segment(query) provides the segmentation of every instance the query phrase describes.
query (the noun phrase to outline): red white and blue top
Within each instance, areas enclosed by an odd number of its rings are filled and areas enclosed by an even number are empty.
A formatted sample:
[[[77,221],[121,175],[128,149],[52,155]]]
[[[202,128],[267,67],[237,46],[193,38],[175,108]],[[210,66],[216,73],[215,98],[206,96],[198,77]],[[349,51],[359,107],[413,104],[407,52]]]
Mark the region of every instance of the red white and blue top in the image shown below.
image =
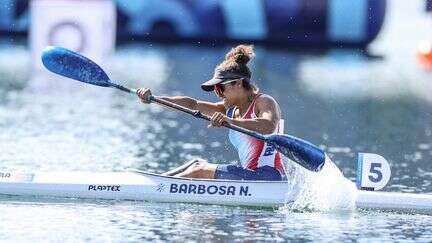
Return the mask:
[[[273,167],[279,171],[283,172],[282,158],[280,153],[276,150],[274,146],[263,141],[242,133],[233,130],[229,130],[229,139],[233,146],[237,149],[240,161],[241,166],[246,169],[256,170],[258,168],[264,166],[269,166]],[[257,98],[262,94],[257,94],[254,98],[246,113],[243,115],[242,119],[250,119],[257,118],[255,111],[255,105]],[[283,120],[281,119],[274,133],[283,133]],[[226,115],[230,118],[233,118],[237,107],[229,108]]]

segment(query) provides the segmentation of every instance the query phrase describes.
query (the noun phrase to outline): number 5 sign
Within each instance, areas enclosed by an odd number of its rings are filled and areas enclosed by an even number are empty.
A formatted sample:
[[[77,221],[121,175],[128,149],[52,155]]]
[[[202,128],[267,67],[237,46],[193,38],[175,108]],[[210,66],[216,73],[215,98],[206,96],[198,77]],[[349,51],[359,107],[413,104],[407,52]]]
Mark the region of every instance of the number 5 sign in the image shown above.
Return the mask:
[[[379,155],[370,153],[359,153],[358,159],[357,176],[356,184],[358,189],[369,190],[379,190],[383,188],[388,182],[390,178],[391,174],[390,167],[386,159]]]

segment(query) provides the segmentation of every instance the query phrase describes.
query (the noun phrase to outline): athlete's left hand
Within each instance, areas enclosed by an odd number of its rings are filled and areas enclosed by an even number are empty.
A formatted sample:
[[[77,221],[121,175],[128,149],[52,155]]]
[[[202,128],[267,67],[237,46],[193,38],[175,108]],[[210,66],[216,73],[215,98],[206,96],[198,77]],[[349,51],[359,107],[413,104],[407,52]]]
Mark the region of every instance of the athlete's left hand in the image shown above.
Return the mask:
[[[209,128],[220,127],[225,123],[228,123],[230,119],[227,116],[220,112],[215,112],[212,116],[210,120],[210,124],[208,126]]]

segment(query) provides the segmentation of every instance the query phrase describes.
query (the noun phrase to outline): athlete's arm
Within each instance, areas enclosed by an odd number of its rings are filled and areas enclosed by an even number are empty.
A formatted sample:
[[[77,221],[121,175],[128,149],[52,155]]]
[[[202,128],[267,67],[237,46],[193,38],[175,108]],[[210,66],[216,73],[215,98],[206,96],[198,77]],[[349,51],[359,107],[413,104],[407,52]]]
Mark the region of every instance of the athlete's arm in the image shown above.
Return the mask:
[[[199,110],[203,114],[210,117],[216,112],[226,113],[225,108],[222,102],[215,103],[198,100],[187,96],[154,96],[157,98],[165,100],[185,107],[194,110]],[[137,93],[140,98],[142,102],[147,104],[151,102],[147,98],[152,95],[150,89],[137,89]]]
[[[257,118],[249,119],[243,119],[239,118],[231,119],[220,113],[215,113],[212,118],[211,126],[217,127],[221,125],[224,121],[250,130],[265,134],[269,134],[273,133],[276,129],[281,118],[281,113],[278,105],[276,101],[271,97],[266,95],[261,95],[263,96],[258,97],[255,106],[255,111]]]

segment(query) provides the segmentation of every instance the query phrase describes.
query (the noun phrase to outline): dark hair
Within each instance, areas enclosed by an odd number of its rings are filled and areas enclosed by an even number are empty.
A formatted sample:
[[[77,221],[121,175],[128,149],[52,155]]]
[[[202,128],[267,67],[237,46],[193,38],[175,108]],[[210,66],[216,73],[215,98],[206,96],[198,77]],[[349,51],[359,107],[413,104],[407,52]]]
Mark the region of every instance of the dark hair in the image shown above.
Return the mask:
[[[250,83],[251,76],[251,72],[247,64],[254,56],[255,54],[253,49],[253,45],[238,45],[230,50],[225,56],[225,60],[216,67],[216,70],[222,72],[228,71],[237,73],[247,78],[249,80],[243,79],[242,83],[242,87],[248,90],[253,90],[254,92],[258,92],[258,88],[254,84]]]

